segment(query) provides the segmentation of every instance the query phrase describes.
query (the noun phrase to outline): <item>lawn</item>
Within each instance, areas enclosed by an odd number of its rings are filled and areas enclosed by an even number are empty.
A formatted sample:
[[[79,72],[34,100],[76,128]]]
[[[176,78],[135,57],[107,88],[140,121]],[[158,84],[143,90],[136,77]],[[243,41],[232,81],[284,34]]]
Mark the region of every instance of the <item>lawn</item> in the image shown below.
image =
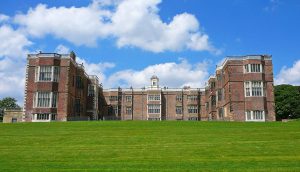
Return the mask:
[[[0,171],[159,171],[265,171],[300,171],[300,121],[284,123],[277,122],[265,123],[214,122],[165,121],[161,122],[139,121],[106,121],[104,122],[68,122],[46,123],[32,123],[0,124]]]

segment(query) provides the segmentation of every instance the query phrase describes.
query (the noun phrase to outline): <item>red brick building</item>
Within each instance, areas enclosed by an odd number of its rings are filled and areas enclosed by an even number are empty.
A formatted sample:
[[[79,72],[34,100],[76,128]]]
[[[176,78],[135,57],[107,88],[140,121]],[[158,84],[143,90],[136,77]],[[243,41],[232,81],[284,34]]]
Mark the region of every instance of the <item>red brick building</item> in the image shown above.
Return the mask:
[[[217,120],[240,121],[274,121],[275,117],[273,83],[273,69],[271,56],[265,55],[256,55],[233,57],[228,57],[221,66],[217,67],[215,76],[211,76],[208,81],[208,85],[204,88],[191,88],[187,86],[183,88],[171,88],[159,86],[159,78],[156,76],[151,77],[149,87],[139,88],[131,88],[103,89],[96,76],[87,75],[84,70],[83,64],[76,64],[76,57],[74,53],[67,54],[43,53],[28,55],[25,96],[25,115],[23,121],[31,121],[36,122],[58,120],[56,121],[79,120],[191,120]]]
[[[27,58],[26,80],[25,91],[25,96],[24,107],[25,113],[23,121],[27,121],[38,122],[58,120],[58,121],[77,120],[97,120],[99,115],[99,98],[102,93],[102,88],[99,84],[97,76],[86,75],[83,64],[78,64],[76,61],[76,56],[73,52],[68,54],[45,53],[33,54],[29,54]]]
[[[108,89],[103,91],[106,102],[105,112],[102,114],[105,114],[104,119],[134,120],[198,120],[202,119],[203,120],[208,118],[201,111],[202,107],[200,107],[204,105],[204,90],[199,88],[192,88],[188,87],[180,88],[175,88],[159,87],[159,80],[157,76],[151,76],[151,86],[139,89],[135,88],[130,88],[124,89],[120,88],[116,89]]]
[[[237,56],[229,57],[224,61],[222,65],[217,67],[216,74],[215,76],[210,77],[206,91],[206,112],[210,120],[250,121],[275,121],[275,115],[274,91],[273,84],[273,68],[271,56],[265,55],[252,55],[248,56]]]

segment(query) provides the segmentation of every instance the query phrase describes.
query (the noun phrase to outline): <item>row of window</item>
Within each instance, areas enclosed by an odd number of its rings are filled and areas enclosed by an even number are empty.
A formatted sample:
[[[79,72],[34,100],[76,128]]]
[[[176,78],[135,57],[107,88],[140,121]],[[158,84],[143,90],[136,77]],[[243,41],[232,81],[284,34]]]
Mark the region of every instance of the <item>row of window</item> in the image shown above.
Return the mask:
[[[57,116],[57,114],[42,113],[36,113],[38,114],[33,114],[32,119],[33,117],[33,122],[34,120],[45,121],[51,121],[49,120],[53,121],[56,120]]]
[[[43,82],[58,82],[59,78],[60,69],[59,66],[37,66],[35,69],[35,81],[38,82],[42,81]]]
[[[161,99],[161,95],[157,94],[158,95],[148,95],[148,101],[160,101]],[[200,98],[196,95],[188,95],[187,98],[190,101],[196,101]],[[119,96],[110,96],[109,99],[109,101],[117,101],[122,98]],[[125,98],[126,102],[130,102],[132,101],[132,97],[131,95],[129,96],[125,96]],[[176,101],[182,102],[182,97],[183,99],[182,95],[177,95],[176,97]]]
[[[246,111],[245,113],[246,117],[246,121],[265,121],[265,113],[264,111],[256,110],[254,111]]]
[[[148,114],[160,114],[161,110],[161,105],[153,104],[149,104],[148,107]]]
[[[37,92],[34,94],[33,103],[33,107],[44,108],[56,108],[57,106],[58,93],[56,92]]]
[[[264,96],[263,86],[263,82],[261,81],[248,81],[246,82],[245,83],[245,95],[246,97],[255,96]]]
[[[154,95],[148,95],[148,101],[160,101],[161,99],[161,95],[160,94],[156,94]]]
[[[244,65],[244,72],[247,73],[259,73],[263,72],[263,68],[262,64],[248,64]]]

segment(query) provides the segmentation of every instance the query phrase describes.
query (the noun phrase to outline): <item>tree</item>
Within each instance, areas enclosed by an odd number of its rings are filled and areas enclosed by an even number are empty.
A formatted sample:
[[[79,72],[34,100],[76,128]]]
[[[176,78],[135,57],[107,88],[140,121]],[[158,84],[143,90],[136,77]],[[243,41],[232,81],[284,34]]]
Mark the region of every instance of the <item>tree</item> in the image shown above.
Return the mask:
[[[15,102],[17,102],[16,99],[9,97],[5,97],[7,98],[2,98],[4,99],[0,100],[0,121],[2,121],[3,117],[4,109],[13,109],[20,108],[20,106]]]
[[[276,107],[275,108],[276,114],[276,118],[277,120],[286,119],[293,119],[300,118],[300,88],[299,86],[285,85],[277,85],[279,86],[275,86],[275,103]]]

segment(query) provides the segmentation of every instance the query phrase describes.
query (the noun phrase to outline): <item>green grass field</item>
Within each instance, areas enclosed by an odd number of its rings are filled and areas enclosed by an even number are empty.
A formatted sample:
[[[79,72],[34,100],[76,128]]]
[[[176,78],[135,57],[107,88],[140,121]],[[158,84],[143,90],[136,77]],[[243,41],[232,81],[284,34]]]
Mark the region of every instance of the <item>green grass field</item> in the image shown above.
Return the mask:
[[[0,124],[0,171],[100,171],[204,171],[300,171],[300,121],[284,123],[277,122],[267,123],[210,122],[176,122],[124,121],[107,121],[103,122],[68,122],[46,123],[32,123]]]

